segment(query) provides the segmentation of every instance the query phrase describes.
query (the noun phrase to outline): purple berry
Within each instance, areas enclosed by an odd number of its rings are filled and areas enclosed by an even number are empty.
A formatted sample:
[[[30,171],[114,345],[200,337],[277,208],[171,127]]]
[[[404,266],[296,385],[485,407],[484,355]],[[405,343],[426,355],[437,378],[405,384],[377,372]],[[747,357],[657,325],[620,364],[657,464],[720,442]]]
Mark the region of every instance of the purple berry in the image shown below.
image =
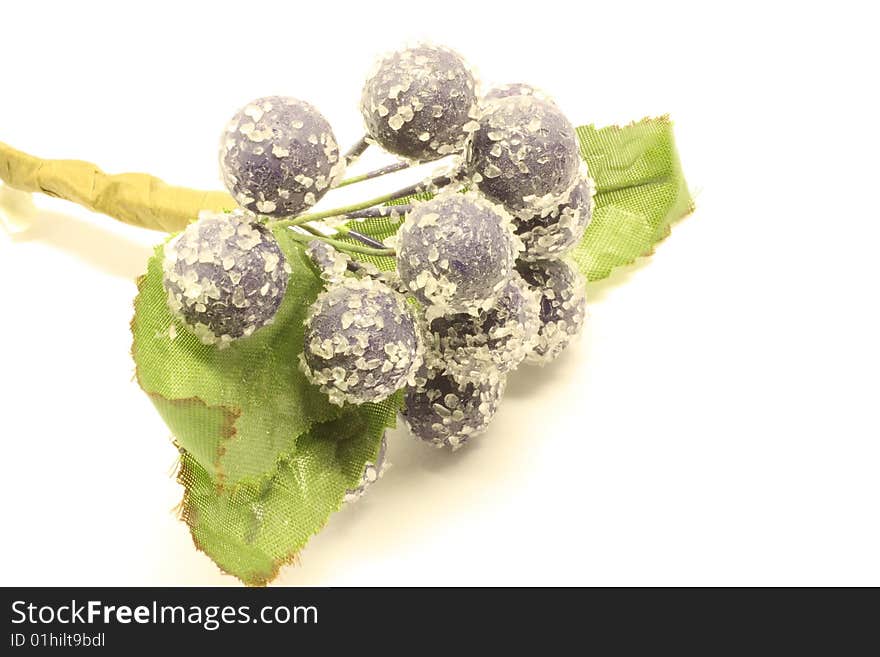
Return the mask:
[[[586,306],[585,279],[571,264],[563,260],[546,260],[530,262],[521,261],[517,268],[520,274],[529,286],[540,294],[540,326],[537,343],[534,349],[527,357],[527,362],[541,365],[554,361],[581,331],[585,322]]]
[[[428,360],[430,365],[463,380],[481,379],[489,369],[494,368],[503,374],[515,369],[535,346],[540,325],[538,296],[515,272],[491,309],[482,311],[477,316],[461,313],[437,318],[430,324],[428,334]]]
[[[341,174],[344,166],[340,158],[338,146],[329,123],[312,105],[294,98],[271,96],[254,100],[237,112],[227,125],[220,144],[220,166],[224,184],[238,203],[252,212],[273,217],[293,216],[316,204]]]
[[[355,403],[376,402],[386,398],[409,382],[422,361],[423,348],[413,312],[403,297],[384,284],[370,278],[347,277],[323,291],[308,311],[301,364],[301,368],[309,380],[329,396],[331,402],[341,405],[345,402]]]
[[[414,436],[437,447],[448,447],[454,450],[462,446],[471,438],[484,431],[495,415],[506,384],[506,379],[493,372],[491,376],[478,381],[463,382],[450,375],[436,372],[425,372],[416,386],[407,388],[402,416]]]
[[[489,309],[511,277],[516,257],[523,247],[513,233],[510,217],[502,208],[476,193],[463,194],[447,192],[415,205],[409,213],[397,235],[397,265],[400,278],[404,285],[429,307],[426,311],[429,320],[441,315],[459,312],[477,313],[481,309]]]
[[[449,154],[462,151],[470,131],[477,128],[475,80],[461,56],[448,48],[432,45],[422,45],[392,53],[380,60],[375,70],[366,82],[362,93],[361,110],[369,136],[387,151],[417,161],[431,161]]]
[[[591,220],[592,216],[595,188],[592,180],[586,175],[581,175],[567,191],[542,207],[534,205],[514,215],[515,230],[525,246],[525,252],[521,255],[522,259],[533,260],[554,259],[562,256],[579,242]]]
[[[228,214],[204,214],[165,246],[163,268],[169,308],[180,319],[205,343],[224,346],[233,340],[248,336],[261,327],[271,323],[286,291],[291,269],[274,236],[260,223],[254,222],[241,211]]]
[[[513,212],[519,211],[547,196],[557,197],[571,186],[577,175],[580,161],[577,137],[572,125],[553,103],[533,96],[509,96],[488,103],[480,120],[480,129],[474,133],[467,152],[467,168],[481,191]]]

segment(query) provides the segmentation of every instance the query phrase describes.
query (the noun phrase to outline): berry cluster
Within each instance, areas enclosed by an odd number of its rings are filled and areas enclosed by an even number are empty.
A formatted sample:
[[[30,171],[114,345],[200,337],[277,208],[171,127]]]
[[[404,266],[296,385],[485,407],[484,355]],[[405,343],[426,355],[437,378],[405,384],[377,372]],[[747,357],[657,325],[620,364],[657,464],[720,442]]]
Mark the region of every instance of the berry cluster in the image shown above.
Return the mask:
[[[368,135],[346,155],[341,155],[330,125],[313,106],[297,99],[275,96],[253,100],[232,117],[221,139],[220,160],[223,181],[241,207],[227,214],[204,214],[165,248],[164,279],[170,311],[203,341],[223,348],[272,322],[289,286],[291,269],[271,230],[285,230],[302,245],[326,285],[306,314],[300,366],[306,377],[338,405],[377,402],[405,388],[403,416],[413,435],[426,442],[455,449],[486,428],[499,406],[508,374],[523,362],[542,364],[555,360],[582,328],[585,315],[585,280],[563,257],[579,242],[592,216],[594,186],[581,160],[575,130],[553,101],[536,88],[520,83],[496,87],[481,96],[473,73],[458,54],[444,47],[421,45],[382,57],[363,89],[360,107]],[[302,214],[342,181],[343,171],[371,143],[404,159],[381,173],[448,156],[454,159],[450,174],[384,198],[400,198],[410,191],[430,191],[434,197],[403,206],[392,214],[370,203],[315,215]],[[402,224],[388,244],[357,232],[348,217],[389,216]],[[387,273],[351,257],[354,253],[394,257],[395,270]],[[384,446],[377,464],[371,466],[355,496],[380,474],[384,460]]]

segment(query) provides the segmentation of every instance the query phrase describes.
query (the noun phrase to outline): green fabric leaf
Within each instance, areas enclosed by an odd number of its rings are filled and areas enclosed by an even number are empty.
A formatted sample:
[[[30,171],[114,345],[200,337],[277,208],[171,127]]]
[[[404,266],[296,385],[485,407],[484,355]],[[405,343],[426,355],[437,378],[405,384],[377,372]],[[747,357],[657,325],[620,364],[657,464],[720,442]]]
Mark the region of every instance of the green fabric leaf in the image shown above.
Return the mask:
[[[311,536],[325,524],[329,516],[340,508],[346,491],[359,485],[366,461],[375,462],[385,428],[391,425],[401,397],[399,392],[395,398],[381,405],[365,404],[359,407],[350,407],[337,419],[314,426],[309,432],[299,437],[295,451],[282,457],[271,477],[261,481],[244,483],[233,491],[218,493],[213,479],[192,455],[183,452],[178,480],[185,488],[180,515],[190,528],[195,544],[204,551],[226,572],[236,576],[249,585],[264,585],[273,579],[282,565],[292,561]]]
[[[273,324],[224,349],[204,345],[169,314],[162,282],[162,246],[158,247],[139,286],[132,323],[134,357],[138,381],[169,426],[182,453],[178,479],[185,489],[180,515],[190,527],[195,544],[227,572],[254,586],[267,583],[293,557],[343,503],[345,492],[358,486],[366,463],[375,460],[385,428],[393,425],[401,402],[401,394],[381,403],[340,408],[329,403],[325,395],[305,380],[298,367],[303,338],[305,312],[323,286],[299,243],[289,238],[287,229],[276,229],[275,234],[292,268],[288,291]]]
[[[668,235],[671,223],[692,211],[694,206],[686,185],[675,146],[672,124],[668,117],[641,120],[625,127],[614,126],[598,129],[592,126],[582,126],[577,129],[582,155],[597,186],[596,205],[593,218],[582,239],[570,256],[588,280],[593,281],[607,277],[614,268],[631,263],[638,257],[652,254],[654,246]]]
[[[298,365],[303,339],[305,313],[323,285],[310,266],[301,246],[287,236],[287,230],[276,230],[276,236],[292,268],[288,291],[274,322],[246,340],[234,342],[226,350],[203,344],[169,313],[162,281],[162,246],[149,261],[147,274],[140,282],[132,326],[137,379],[171,429],[179,445],[190,453],[221,485],[232,485],[243,479],[260,477],[273,470],[279,457],[294,450],[297,438],[314,424],[337,417],[341,409],[330,404],[326,396],[307,382]]]

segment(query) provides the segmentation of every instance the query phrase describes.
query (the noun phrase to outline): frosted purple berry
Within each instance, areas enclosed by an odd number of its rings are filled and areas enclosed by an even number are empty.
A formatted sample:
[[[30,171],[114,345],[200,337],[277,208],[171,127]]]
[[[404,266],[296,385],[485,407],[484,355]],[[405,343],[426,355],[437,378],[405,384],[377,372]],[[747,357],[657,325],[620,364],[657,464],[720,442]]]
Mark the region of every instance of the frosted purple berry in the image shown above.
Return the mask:
[[[553,103],[534,96],[525,95],[504,97],[487,104],[480,120],[480,126],[469,143],[467,155],[467,168],[481,191],[513,212],[520,210],[544,196],[558,196],[570,187],[577,175],[580,162],[577,138],[573,126]]]
[[[521,261],[517,268],[520,274],[529,286],[540,294],[540,320],[541,324],[536,345],[526,359],[530,363],[542,365],[553,361],[581,331],[585,322],[586,304],[585,281],[583,277],[571,264],[564,260],[546,260],[530,262]]]
[[[477,102],[474,78],[461,56],[448,48],[432,45],[421,45],[392,53],[380,60],[362,90],[361,110],[369,136],[387,151],[417,161],[431,161],[448,154],[462,151],[469,133],[479,125],[475,122]]]
[[[538,295],[515,272],[491,309],[482,311],[477,316],[461,313],[437,318],[429,324],[427,353],[430,366],[465,380],[478,379],[485,376],[486,372],[492,368],[503,374],[516,368],[536,344],[540,324]]]
[[[402,416],[414,436],[437,447],[448,447],[454,450],[465,444],[468,440],[484,431],[495,415],[506,384],[506,379],[493,372],[482,380],[463,382],[450,375],[436,372],[426,372],[418,385],[407,389],[405,395]]]
[[[169,310],[206,344],[219,343],[222,347],[233,340],[251,335],[256,330],[272,322],[286,291],[291,269],[275,238],[268,229],[240,211],[228,214],[204,213],[164,247],[163,276]]]
[[[416,204],[408,214],[397,236],[397,267],[401,282],[424,303],[429,305],[426,311],[429,320],[441,315],[459,312],[477,313],[481,309],[488,309],[510,279],[521,244],[514,234],[510,216],[500,207],[476,193],[459,194],[446,192],[428,201]]]
[[[422,361],[423,349],[414,315],[404,298],[385,284],[369,278],[347,277],[323,291],[307,312],[301,367],[307,378],[329,396],[331,402],[340,405],[346,402],[357,404],[383,400],[409,382]]]
[[[278,96],[270,96],[254,100],[236,113],[226,126],[220,145],[220,166],[224,184],[239,204],[255,213],[276,217],[296,215],[316,204],[341,174],[344,166],[341,160],[337,143],[329,123],[312,105],[298,99]]]
[[[592,218],[595,189],[592,179],[584,172],[566,192],[542,206],[536,204],[513,216],[515,229],[526,249],[520,258],[530,260],[554,259],[560,257],[579,242]]]
[[[309,242],[306,248],[306,253],[318,271],[320,278],[329,283],[336,283],[342,281],[346,276],[352,260],[350,256],[339,251],[324,241],[316,239]]]

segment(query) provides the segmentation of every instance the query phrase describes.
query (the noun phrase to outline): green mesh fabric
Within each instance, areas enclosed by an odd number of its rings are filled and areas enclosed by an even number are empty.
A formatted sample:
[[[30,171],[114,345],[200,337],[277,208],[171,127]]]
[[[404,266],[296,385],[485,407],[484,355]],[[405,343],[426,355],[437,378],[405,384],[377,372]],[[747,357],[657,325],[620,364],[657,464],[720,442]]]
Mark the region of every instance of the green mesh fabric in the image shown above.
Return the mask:
[[[293,269],[287,294],[274,324],[223,350],[203,345],[170,316],[162,285],[162,247],[158,248],[139,284],[132,329],[137,378],[172,431],[182,456],[178,479],[185,489],[180,514],[189,527],[195,543],[225,571],[252,585],[262,585],[274,578],[281,565],[290,561],[343,503],[345,491],[357,486],[366,463],[375,460],[385,428],[393,426],[401,401],[400,393],[382,403],[337,408],[304,379],[298,368],[305,313],[323,285],[298,244],[283,229],[274,232]],[[615,268],[648,254],[668,233],[670,224],[694,208],[677,157],[670,120],[664,116],[623,127],[577,128],[582,154],[597,185],[596,207],[591,224],[571,257],[590,281],[604,278]],[[355,228],[382,241],[391,237],[401,223],[384,218],[357,222]],[[394,258],[355,256],[385,270],[394,269]]]
[[[345,492],[358,487],[366,462],[375,462],[383,433],[393,422],[400,400],[399,392],[394,398],[382,404],[368,404],[349,408],[335,420],[315,425],[306,433],[298,437],[296,448],[282,456],[269,476],[262,479],[247,481],[229,491],[217,492],[215,480],[195,457],[183,450],[178,478],[185,490],[180,516],[189,525],[195,544],[209,555],[225,572],[233,574],[249,585],[264,585],[273,579],[281,566],[294,560],[298,551],[340,506]]]
[[[588,280],[593,281],[607,277],[615,267],[632,263],[636,258],[650,254],[656,244],[668,235],[671,223],[692,211],[693,205],[681,168],[674,141],[672,124],[668,117],[646,119],[625,127],[609,127],[598,130],[590,125],[577,128],[582,155],[597,186],[596,205],[591,223],[570,257],[575,261]]]
[[[306,310],[321,290],[321,282],[308,263],[300,245],[288,237],[289,232],[281,229],[274,231],[292,269],[288,291],[273,324],[223,350],[203,343],[169,314],[162,282],[162,248],[151,258],[135,304],[133,352],[139,384],[149,394],[176,437],[178,444],[192,454],[222,484],[233,485],[242,479],[262,476],[274,466],[279,456],[294,450],[297,438],[314,423],[335,418],[339,412],[319,390],[309,384],[297,365],[302,346]]]

